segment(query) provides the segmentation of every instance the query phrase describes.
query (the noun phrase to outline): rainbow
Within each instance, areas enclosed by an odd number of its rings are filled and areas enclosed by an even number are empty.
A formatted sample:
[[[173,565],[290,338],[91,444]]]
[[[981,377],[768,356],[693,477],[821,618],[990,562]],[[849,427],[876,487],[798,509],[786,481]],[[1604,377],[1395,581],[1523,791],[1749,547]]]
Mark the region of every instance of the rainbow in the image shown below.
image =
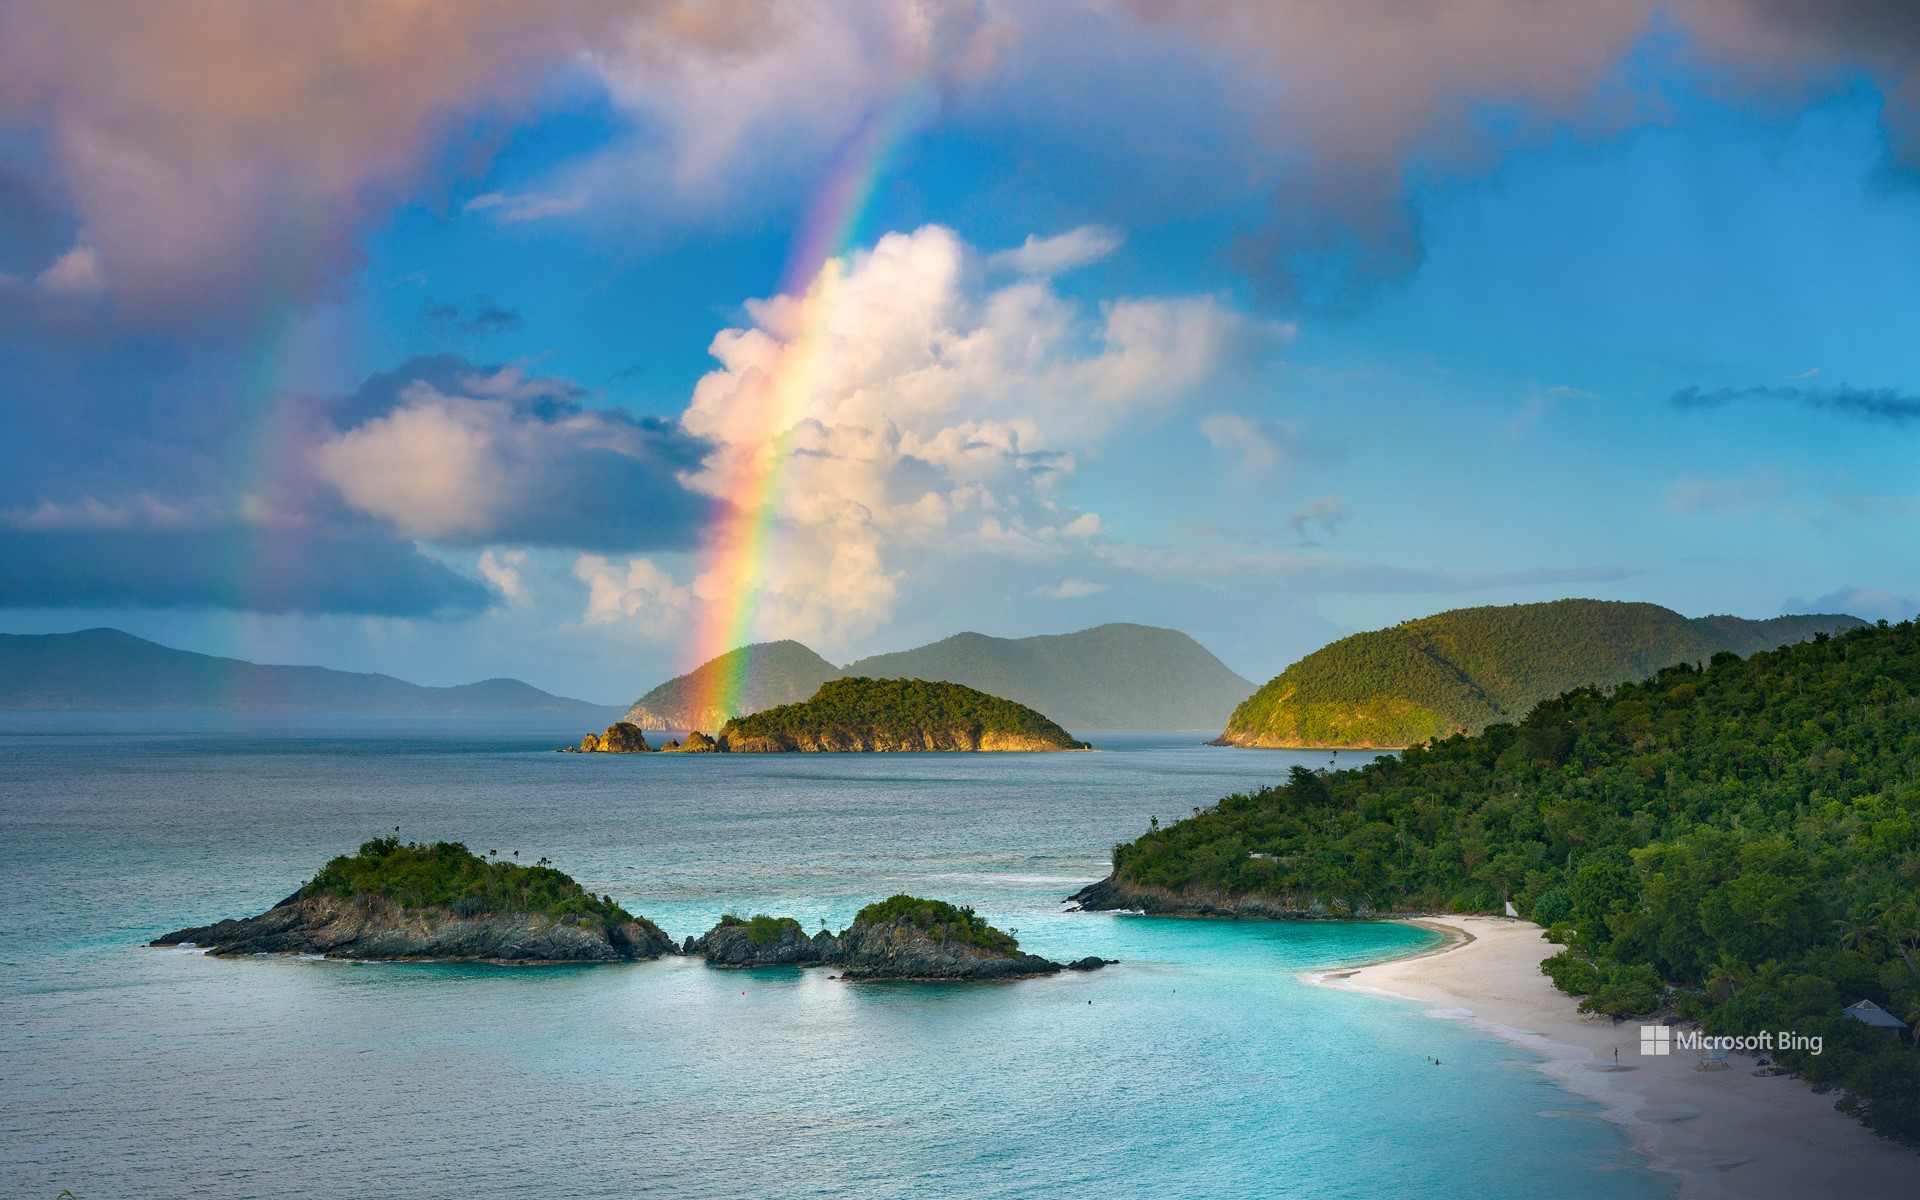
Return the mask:
[[[799,311],[777,374],[768,378],[747,402],[755,405],[754,426],[764,432],[736,448],[720,493],[726,501],[708,534],[700,592],[720,597],[701,612],[690,646],[689,670],[751,643],[758,630],[759,604],[775,542],[792,441],[816,387],[844,273],[840,268],[859,242],[874,193],[893,154],[916,123],[924,86],[904,88],[890,108],[869,118],[842,146],[824,185],[810,203],[791,246],[781,279],[780,293],[799,299]],[[723,723],[727,715],[741,713],[750,660],[740,653],[704,674],[688,708]]]

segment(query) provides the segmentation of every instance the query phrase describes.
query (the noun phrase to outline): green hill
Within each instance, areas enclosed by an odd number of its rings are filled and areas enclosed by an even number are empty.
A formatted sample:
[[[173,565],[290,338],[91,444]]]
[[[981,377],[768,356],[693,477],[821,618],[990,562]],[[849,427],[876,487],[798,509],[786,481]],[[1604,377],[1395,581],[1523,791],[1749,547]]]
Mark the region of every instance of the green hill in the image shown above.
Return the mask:
[[[957,684],[911,679],[872,679],[855,677],[827,681],[807,702],[780,706],[733,720],[720,732],[720,749],[733,753],[876,751],[1035,751],[1087,749],[1053,721],[1025,706]]]
[[[497,679],[450,687],[424,687],[382,674],[354,673],[312,666],[265,665],[171,648],[113,629],[99,628],[70,633],[43,635],[0,635],[0,709],[279,711],[444,715],[556,713],[602,718],[608,707],[552,695],[515,679]]]
[[[1776,1052],[1776,1062],[1812,1081],[1839,1084],[1841,1105],[1882,1133],[1920,1143],[1920,1058],[1909,1040],[1849,1019],[1842,1009],[1866,998],[1908,1023],[1920,1016],[1920,626],[1905,622],[1827,635],[1748,658],[1718,653],[1703,671],[1685,662],[1610,690],[1583,688],[1537,705],[1524,720],[1380,758],[1363,769],[1321,774],[1296,766],[1285,785],[1226,798],[1209,810],[1115,848],[1113,876],[1083,893],[1092,906],[1168,911],[1495,912],[1508,900],[1567,946],[1544,969],[1587,1010],[1618,1016],[1668,1009],[1719,1036],[1785,1030],[1823,1038],[1824,1053]]]
[[[636,701],[622,719],[645,730],[715,730],[733,718],[800,701],[812,696],[824,682],[841,677],[839,669],[802,644],[790,639],[741,647],[709,660],[693,671],[660,684]],[[735,711],[724,711],[713,706],[712,698],[720,694],[719,679],[743,670],[746,676]]]
[[[1513,719],[1539,701],[1578,686],[1611,684],[1642,678],[1677,662],[1700,662],[1723,650],[1743,655],[1862,625],[1857,618],[1841,615],[1789,616],[1757,621],[1723,615],[1691,619],[1654,604],[1563,599],[1546,603],[1452,610],[1387,629],[1345,637],[1305,657],[1259,689],[1234,711],[1219,744],[1276,747],[1359,748],[1403,747]]]
[[[1069,634],[1007,639],[966,632],[920,648],[864,658],[845,667],[845,674],[881,678],[913,678],[958,683],[1038,709],[1074,730],[1161,729],[1216,729],[1255,688],[1187,635],[1171,629],[1116,623]]]

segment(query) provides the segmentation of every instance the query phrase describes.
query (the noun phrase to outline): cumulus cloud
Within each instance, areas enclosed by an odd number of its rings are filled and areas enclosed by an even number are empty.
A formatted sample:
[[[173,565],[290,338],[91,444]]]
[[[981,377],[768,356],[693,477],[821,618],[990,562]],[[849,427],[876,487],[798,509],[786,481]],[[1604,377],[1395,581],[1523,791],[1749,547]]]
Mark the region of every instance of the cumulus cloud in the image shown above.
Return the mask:
[[[1040,277],[991,286],[979,256],[948,229],[930,226],[881,238],[871,249],[826,263],[804,293],[749,302],[751,325],[721,331],[710,348],[719,366],[699,381],[681,423],[714,447],[688,483],[720,501],[748,496],[765,472],[778,471],[777,542],[758,601],[763,636],[793,636],[830,645],[882,622],[897,598],[905,557],[926,546],[945,553],[1044,558],[1098,536],[1100,519],[1060,504],[1056,485],[1076,468],[1073,451],[1123,423],[1156,418],[1211,381],[1257,357],[1268,343],[1262,330],[1213,296],[1118,298],[1092,309],[1065,299]],[[697,606],[726,603],[734,583],[726,570],[751,532],[747,516],[718,525],[706,549],[712,563],[684,585]],[[616,589],[598,562],[580,568],[599,587],[589,613],[621,612],[614,595],[658,596],[661,589],[651,575]]]
[[[533,377],[509,367],[460,377],[456,391],[419,379],[400,388],[397,406],[320,442],[313,452],[317,472],[354,510],[389,521],[403,536],[452,544],[504,543],[599,548],[681,547],[693,544],[710,507],[681,486],[676,476],[697,467],[707,447],[669,422],[632,416],[619,409],[587,408],[574,384]]]
[[[1026,275],[1049,277],[1098,261],[1112,254],[1122,243],[1122,237],[1115,231],[1097,226],[1084,226],[1050,237],[1028,236],[1021,246],[994,253],[987,258],[988,266]]]
[[[649,558],[630,558],[623,569],[600,555],[582,555],[573,567],[574,577],[589,586],[588,602],[583,618],[587,624],[605,625],[625,621],[648,636],[663,637],[681,629],[693,604],[693,591],[677,582]]]

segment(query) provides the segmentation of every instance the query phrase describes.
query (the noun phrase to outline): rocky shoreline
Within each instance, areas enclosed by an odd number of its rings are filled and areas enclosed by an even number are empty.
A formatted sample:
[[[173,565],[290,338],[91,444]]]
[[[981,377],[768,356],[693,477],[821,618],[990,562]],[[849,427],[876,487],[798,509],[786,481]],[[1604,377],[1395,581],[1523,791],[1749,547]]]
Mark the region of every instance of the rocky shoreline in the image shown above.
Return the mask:
[[[588,917],[568,919],[529,913],[463,915],[443,907],[406,908],[378,896],[343,897],[304,889],[257,916],[178,930],[154,939],[153,946],[192,945],[214,955],[300,954],[352,960],[483,962],[527,964],[635,961],[677,952],[669,936],[644,918],[610,924]]]
[[[705,958],[709,965],[733,968],[784,966],[840,968],[839,978],[857,981],[924,981],[1013,980],[1057,974],[1065,970],[1092,971],[1111,963],[1094,955],[1066,964],[1016,950],[1009,952],[928,931],[907,916],[885,921],[857,920],[837,936],[823,930],[809,938],[793,918],[757,917],[750,921],[727,917],[698,939],[688,938],[680,952]]]
[[[1066,898],[1082,911],[1133,911],[1153,915],[1217,917],[1290,920],[1333,919],[1360,919],[1392,915],[1376,911],[1363,901],[1355,905],[1339,898],[1325,901],[1317,898],[1305,903],[1285,898],[1240,895],[1215,891],[1180,891],[1127,884],[1109,875]]]
[[[785,917],[724,918],[704,934],[678,944],[645,917],[610,923],[593,917],[554,917],[533,913],[465,914],[437,906],[406,907],[373,895],[342,896],[303,888],[260,915],[177,930],[152,940],[151,946],[194,946],[213,956],[300,955],[363,961],[486,962],[517,965],[628,962],[682,954],[721,968],[832,967],[846,980],[958,981],[1019,979],[1100,968],[1110,961],[1091,956],[1066,964],[1019,951],[1010,938],[985,928],[1005,945],[968,940],[943,927],[928,928],[908,915],[881,921],[857,919],[837,936],[823,929],[809,938],[797,920]]]

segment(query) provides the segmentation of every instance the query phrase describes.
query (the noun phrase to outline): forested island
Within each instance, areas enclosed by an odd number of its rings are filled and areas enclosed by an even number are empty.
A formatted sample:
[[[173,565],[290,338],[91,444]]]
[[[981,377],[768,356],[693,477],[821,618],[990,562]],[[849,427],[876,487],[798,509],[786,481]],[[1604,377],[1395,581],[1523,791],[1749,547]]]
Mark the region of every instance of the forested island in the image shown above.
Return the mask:
[[[336,857],[300,889],[261,915],[177,930],[152,940],[151,946],[194,946],[216,956],[296,954],[355,960],[485,962],[516,964],[631,961],[684,953],[723,967],[834,966],[849,980],[989,980],[1023,978],[1107,965],[1095,956],[1064,965],[1024,952],[1014,936],[993,927],[970,907],[902,894],[865,906],[837,936],[823,928],[811,938],[793,917],[723,917],[708,933],[678,945],[654,923],[627,911],[607,896],[595,896],[544,860],[526,867],[477,855],[458,842],[406,843],[392,837],[369,840],[353,855]]]
[[[1459,609],[1340,639],[1298,661],[1258,690],[1235,710],[1217,744],[1283,748],[1399,748],[1520,718],[1535,704],[1572,688],[1640,679],[1677,662],[1703,662],[1718,652],[1752,653],[1859,626],[1864,622],[1845,615],[1788,616],[1759,621],[1727,616],[1691,618],[1653,604],[1570,599],[1543,603]]]
[[[602,962],[654,958],[676,950],[673,941],[652,922],[628,912],[606,896],[595,896],[544,860],[528,866],[477,855],[458,842],[404,843],[392,836],[363,842],[356,854],[336,857],[299,890],[258,916],[173,931],[154,940],[156,946],[191,944],[217,955],[309,954],[348,959],[535,962]]]
[[[682,952],[701,955],[712,965],[732,967],[797,966],[833,966],[841,969],[841,978],[857,980],[1001,980],[1054,974],[1064,970],[1092,970],[1108,964],[1094,956],[1064,965],[1020,950],[1017,938],[991,925],[971,909],[942,901],[900,894],[862,908],[848,927],[835,936],[823,929],[809,939],[797,919],[759,914],[749,919],[728,915],[699,939],[689,938]]]
[[[913,679],[872,679],[857,677],[828,680],[805,702],[782,705],[729,721],[714,738],[698,732],[660,747],[662,751],[688,753],[971,751],[1004,752],[1083,750],[1091,748],[1043,715],[1028,707],[957,684]],[[620,721],[603,733],[586,735],[577,751],[627,753],[651,751],[639,725]]]
[[[1028,707],[957,684],[913,679],[872,679],[856,677],[830,680],[808,701],[777,707],[729,721],[717,739],[724,751],[735,753],[876,751],[1049,751],[1089,749],[1060,726]]]
[[[1239,796],[1114,848],[1112,875],[1076,897],[1087,908],[1137,908],[1152,912],[1296,916],[1499,911],[1508,900],[1567,948],[1544,967],[1588,1011],[1618,1016],[1658,1012],[1701,1021],[1710,1035],[1790,1029],[1824,1038],[1824,1054],[1788,1049],[1776,1058],[1807,1079],[1844,1088],[1841,1106],[1881,1133],[1920,1143],[1920,1056],[1911,1042],[1846,1017],[1841,1010],[1865,998],[1910,1024],[1920,1017],[1920,628],[1882,623],[1747,657],[1721,651],[1701,669],[1682,662],[1640,682],[1576,689],[1537,705],[1520,721],[1451,737],[1357,769],[1324,774],[1296,766],[1285,784]]]

